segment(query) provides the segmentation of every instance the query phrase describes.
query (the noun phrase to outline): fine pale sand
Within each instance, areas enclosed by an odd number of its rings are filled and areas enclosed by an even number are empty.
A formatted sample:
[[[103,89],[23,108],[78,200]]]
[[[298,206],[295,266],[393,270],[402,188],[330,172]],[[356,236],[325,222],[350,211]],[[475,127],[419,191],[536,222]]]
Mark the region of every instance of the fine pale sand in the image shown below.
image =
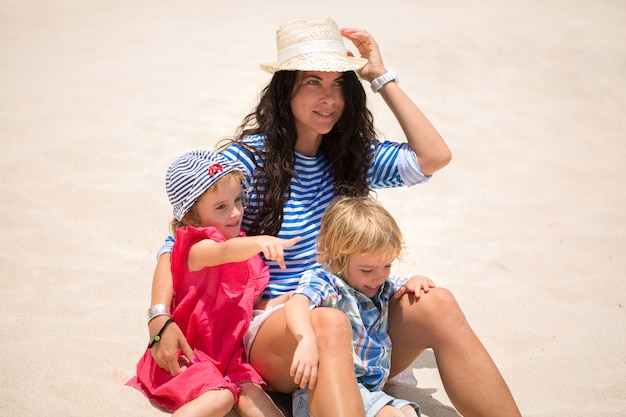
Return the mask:
[[[423,273],[454,292],[472,325],[499,366],[526,417],[626,416],[626,5],[616,0],[408,1],[314,1],[296,5],[290,1],[87,1],[72,0],[23,2],[0,0],[0,192],[2,320],[0,326],[0,416],[163,416],[137,391],[124,385],[148,342],[145,319],[156,252],[166,234],[171,212],[162,183],[167,165],[183,152],[198,148],[211,149],[219,139],[231,135],[269,78],[257,64],[275,59],[274,30],[289,18],[332,16],[340,25],[367,28],[379,42],[387,66],[399,72],[401,85],[439,129],[453,151],[453,162],[424,185],[377,193],[405,230],[407,254],[394,271],[403,275]],[[427,351],[414,364],[418,390],[400,390],[408,397],[418,400],[426,417],[458,417],[440,382],[432,351]],[[366,87],[379,130],[389,139],[402,140],[401,132],[383,101]]]

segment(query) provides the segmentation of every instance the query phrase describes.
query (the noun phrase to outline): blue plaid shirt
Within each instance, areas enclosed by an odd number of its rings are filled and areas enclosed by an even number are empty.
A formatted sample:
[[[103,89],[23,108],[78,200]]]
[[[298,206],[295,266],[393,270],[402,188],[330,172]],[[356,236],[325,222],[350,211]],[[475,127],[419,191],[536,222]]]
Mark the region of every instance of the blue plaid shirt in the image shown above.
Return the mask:
[[[387,279],[375,297],[371,299],[348,285],[341,279],[322,269],[314,269],[304,273],[295,292],[305,295],[310,301],[311,308],[318,307],[329,307],[341,309],[348,317],[351,323],[352,330],[354,365],[358,381],[372,391],[381,390],[389,375],[392,344],[387,332],[388,328],[388,322],[389,302],[392,296],[406,283],[408,279],[391,276]]]

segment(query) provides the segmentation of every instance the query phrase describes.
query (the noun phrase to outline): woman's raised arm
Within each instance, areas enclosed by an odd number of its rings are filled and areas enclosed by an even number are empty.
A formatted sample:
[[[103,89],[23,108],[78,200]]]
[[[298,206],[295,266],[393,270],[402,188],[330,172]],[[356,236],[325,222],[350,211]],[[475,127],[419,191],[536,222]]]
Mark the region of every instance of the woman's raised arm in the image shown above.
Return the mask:
[[[442,137],[422,112],[400,87],[397,82],[389,81],[384,84],[377,92],[381,94],[386,103],[397,119],[406,137],[408,144],[416,154],[423,174],[430,175],[447,165],[451,159],[451,152]],[[359,51],[361,57],[368,59],[368,63],[361,69],[357,71],[360,77],[370,83],[376,79],[388,73],[382,59],[378,45],[370,34],[365,30],[350,28],[341,29],[342,35],[351,41]]]

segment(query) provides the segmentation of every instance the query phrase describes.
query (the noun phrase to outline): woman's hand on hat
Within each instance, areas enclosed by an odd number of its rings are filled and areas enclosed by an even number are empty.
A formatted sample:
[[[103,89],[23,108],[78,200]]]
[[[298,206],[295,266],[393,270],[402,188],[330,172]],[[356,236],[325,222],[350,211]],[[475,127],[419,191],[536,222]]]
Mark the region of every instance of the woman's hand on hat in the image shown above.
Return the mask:
[[[341,35],[352,42],[358,50],[362,58],[366,58],[368,62],[364,67],[357,71],[357,72],[361,78],[369,82],[386,73],[387,71],[383,63],[382,57],[378,45],[371,35],[365,30],[353,28],[341,28]],[[355,56],[352,52],[348,51],[348,56]]]

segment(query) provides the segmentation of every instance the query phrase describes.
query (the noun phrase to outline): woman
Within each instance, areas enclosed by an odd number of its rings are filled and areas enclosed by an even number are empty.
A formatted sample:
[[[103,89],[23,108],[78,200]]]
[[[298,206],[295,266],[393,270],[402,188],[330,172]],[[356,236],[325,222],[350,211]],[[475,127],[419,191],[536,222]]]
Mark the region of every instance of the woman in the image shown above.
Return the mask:
[[[372,188],[415,185],[426,180],[450,161],[450,151],[438,132],[399,86],[397,76],[385,68],[376,42],[367,32],[359,29],[339,29],[331,19],[299,19],[282,24],[277,31],[278,61],[260,66],[274,76],[262,94],[256,110],[245,118],[234,141],[223,151],[225,156],[238,159],[246,168],[250,182],[244,227],[250,235],[262,233],[285,238],[301,235],[303,240],[285,251],[286,269],[281,271],[273,262],[269,262],[271,278],[264,295],[268,300],[285,295],[296,287],[300,276],[306,269],[319,267],[315,258],[315,238],[319,230],[321,214],[332,198],[346,190],[363,196]],[[507,386],[489,355],[473,332],[451,293],[441,288],[434,288],[417,301],[408,294],[390,304],[389,334],[393,342],[391,377],[409,366],[425,348],[433,348],[446,392],[458,411],[465,416],[520,416],[519,412]],[[318,307],[311,315],[320,353],[317,384],[309,393],[310,414],[318,416],[364,416],[364,411],[353,369],[350,325],[342,311]],[[297,388],[289,371],[297,341],[287,329],[284,309],[275,306],[257,314],[248,333],[249,360],[272,389],[287,393]],[[356,73],[382,96],[396,117],[406,137],[406,143],[380,142],[376,141],[372,116],[365,104],[366,95]],[[177,327],[172,324],[151,352],[158,364],[175,375],[189,365],[194,356]],[[159,257],[153,283],[152,304],[169,303],[172,297],[169,255]],[[345,52],[342,36],[351,41],[360,53],[360,59]],[[166,317],[149,324],[151,338],[157,333]]]

